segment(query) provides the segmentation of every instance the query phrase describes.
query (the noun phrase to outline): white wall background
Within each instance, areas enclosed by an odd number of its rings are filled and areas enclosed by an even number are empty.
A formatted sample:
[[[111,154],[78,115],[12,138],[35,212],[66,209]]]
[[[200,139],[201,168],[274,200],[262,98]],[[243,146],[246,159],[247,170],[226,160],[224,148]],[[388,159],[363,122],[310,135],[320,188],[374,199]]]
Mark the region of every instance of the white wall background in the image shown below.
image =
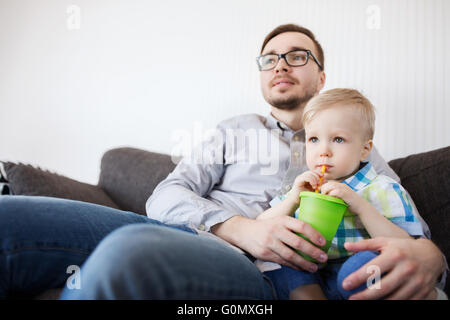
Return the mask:
[[[122,0],[0,0],[0,159],[32,164],[86,182],[97,183],[101,156],[106,150],[119,146],[130,146],[169,154],[176,143],[171,136],[178,129],[193,131],[196,124],[210,129],[223,119],[243,113],[267,114],[269,107],[262,97],[255,60],[264,36],[278,25],[291,22],[303,25],[313,30],[325,49],[327,80],[326,89],[337,87],[353,87],[363,91],[377,107],[375,144],[387,160],[450,145],[450,6],[450,0],[305,0],[226,0],[174,0],[154,1]],[[76,12],[71,10],[71,4],[80,9],[80,24],[77,30]]]

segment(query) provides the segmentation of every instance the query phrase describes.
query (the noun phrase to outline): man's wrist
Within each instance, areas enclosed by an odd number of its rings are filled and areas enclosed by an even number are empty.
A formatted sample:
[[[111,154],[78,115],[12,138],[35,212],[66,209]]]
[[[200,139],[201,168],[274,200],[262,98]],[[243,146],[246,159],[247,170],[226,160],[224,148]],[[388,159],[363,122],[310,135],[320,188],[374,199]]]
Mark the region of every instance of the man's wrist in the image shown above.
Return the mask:
[[[422,252],[427,252],[428,259],[424,262],[426,263],[428,272],[433,275],[433,280],[435,281],[434,285],[438,287],[446,270],[446,263],[444,254],[440,250],[430,239],[424,238],[419,238],[414,241],[421,244]]]
[[[250,219],[243,217],[239,215],[235,215],[223,222],[215,225],[211,227],[211,233],[212,233],[226,241],[234,245],[240,242],[240,235],[239,231],[245,221]]]
[[[440,279],[445,271],[446,267],[445,258],[443,254],[440,250],[430,239],[424,238],[419,238],[414,241],[420,242],[428,246],[431,246],[431,252],[434,248],[437,254],[439,254],[439,261],[435,261],[438,263],[434,263],[431,265],[436,267],[436,279]]]

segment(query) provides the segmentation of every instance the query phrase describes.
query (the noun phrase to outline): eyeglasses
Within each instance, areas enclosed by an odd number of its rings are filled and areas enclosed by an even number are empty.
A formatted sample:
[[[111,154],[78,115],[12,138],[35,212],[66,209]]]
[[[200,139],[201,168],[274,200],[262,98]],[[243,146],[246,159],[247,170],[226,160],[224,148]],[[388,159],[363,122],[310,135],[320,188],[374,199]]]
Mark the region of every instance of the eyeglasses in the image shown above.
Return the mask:
[[[292,67],[302,66],[307,65],[310,55],[322,71],[323,70],[322,66],[310,50],[300,50],[296,50],[290,51],[283,54],[267,54],[257,57],[256,60],[260,71],[267,71],[275,68],[278,63],[280,59],[284,58],[288,65]]]

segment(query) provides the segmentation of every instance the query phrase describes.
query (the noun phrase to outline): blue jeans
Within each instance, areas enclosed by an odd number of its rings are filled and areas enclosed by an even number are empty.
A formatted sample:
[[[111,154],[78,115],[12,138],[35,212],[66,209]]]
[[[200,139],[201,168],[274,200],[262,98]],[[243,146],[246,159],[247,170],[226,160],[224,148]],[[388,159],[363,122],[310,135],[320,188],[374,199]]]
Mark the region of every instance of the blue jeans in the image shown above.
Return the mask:
[[[368,285],[364,284],[350,291],[345,290],[342,286],[343,280],[349,275],[359,269],[378,255],[378,252],[367,251],[363,251],[354,254],[348,258],[335,261],[331,260],[322,268],[315,273],[311,273],[304,271],[299,271],[283,265],[281,269],[265,272],[265,274],[272,282],[279,298],[283,300],[288,300],[290,292],[299,286],[311,284],[318,284],[321,288],[327,298],[331,300],[342,300],[347,299],[353,294],[366,289]]]
[[[31,297],[47,289],[65,287],[62,298],[67,299],[207,299],[245,298],[250,299],[273,299],[271,283],[261,275],[248,258],[215,241],[198,236],[195,231],[183,226],[170,226],[144,216],[84,202],[46,197],[14,196],[0,196],[0,298],[15,297]],[[71,266],[81,266],[79,273],[79,286],[67,286],[67,281],[73,278]]]

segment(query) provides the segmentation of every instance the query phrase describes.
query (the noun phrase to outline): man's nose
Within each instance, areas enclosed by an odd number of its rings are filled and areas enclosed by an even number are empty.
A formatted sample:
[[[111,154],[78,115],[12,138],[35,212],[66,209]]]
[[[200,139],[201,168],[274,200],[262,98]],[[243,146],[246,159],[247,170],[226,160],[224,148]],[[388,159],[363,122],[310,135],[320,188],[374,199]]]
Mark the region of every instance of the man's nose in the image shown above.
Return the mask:
[[[285,59],[284,58],[280,58],[275,68],[275,72],[277,72],[277,73],[282,71],[286,72],[289,71],[290,67],[287,63]]]

